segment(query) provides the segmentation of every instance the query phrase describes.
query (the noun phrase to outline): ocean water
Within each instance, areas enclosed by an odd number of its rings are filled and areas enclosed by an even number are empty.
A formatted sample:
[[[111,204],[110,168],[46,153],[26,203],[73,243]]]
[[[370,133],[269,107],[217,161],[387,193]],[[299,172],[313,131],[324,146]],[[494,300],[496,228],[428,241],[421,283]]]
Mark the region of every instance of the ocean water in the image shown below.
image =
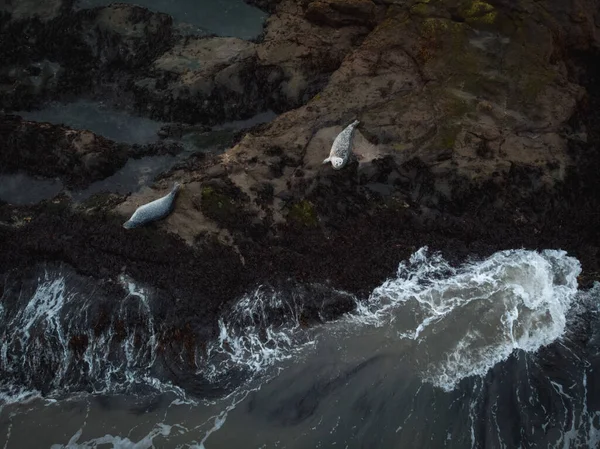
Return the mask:
[[[122,294],[104,297],[92,280],[74,273],[69,267],[44,265],[30,276],[7,275],[0,309],[0,447],[137,448],[166,447],[180,448],[433,447],[463,448],[494,447],[597,447],[600,442],[600,400],[595,393],[600,386],[595,371],[600,367],[599,284],[585,291],[578,288],[579,261],[560,250],[533,251],[509,250],[453,267],[440,256],[423,248],[398,266],[397,273],[363,299],[324,285],[303,286],[283,292],[264,284],[242,296],[220,317],[218,337],[195,348],[192,364],[180,364],[179,355],[165,352],[161,342],[164,316],[160,292],[125,275],[118,280]],[[316,294],[354,300],[355,310],[334,320],[308,329],[300,320],[305,295]],[[184,375],[171,376],[174,367],[189,366]]]

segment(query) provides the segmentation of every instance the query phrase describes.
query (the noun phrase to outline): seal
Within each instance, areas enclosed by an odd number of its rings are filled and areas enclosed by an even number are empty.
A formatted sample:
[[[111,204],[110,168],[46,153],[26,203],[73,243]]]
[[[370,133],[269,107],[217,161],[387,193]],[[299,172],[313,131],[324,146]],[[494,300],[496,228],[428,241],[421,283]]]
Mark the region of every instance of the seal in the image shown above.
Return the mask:
[[[348,161],[349,157],[352,152],[352,139],[353,133],[356,127],[360,122],[356,119],[342,131],[338,134],[333,143],[331,148],[329,157],[324,160],[323,164],[330,162],[335,170],[338,170],[344,167]]]
[[[145,225],[150,222],[162,219],[169,215],[172,211],[174,206],[176,195],[181,186],[179,183],[175,183],[173,188],[169,194],[137,208],[129,220],[122,225],[126,229],[130,229]]]

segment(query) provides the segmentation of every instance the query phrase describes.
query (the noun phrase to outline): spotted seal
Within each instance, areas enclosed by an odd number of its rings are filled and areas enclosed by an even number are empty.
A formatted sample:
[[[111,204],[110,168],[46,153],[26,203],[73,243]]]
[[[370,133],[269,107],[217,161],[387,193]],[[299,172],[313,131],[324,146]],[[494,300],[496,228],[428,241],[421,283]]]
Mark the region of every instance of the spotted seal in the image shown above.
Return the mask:
[[[329,157],[324,160],[323,164],[331,162],[333,168],[338,170],[344,167],[348,161],[349,157],[352,152],[352,138],[354,130],[359,123],[359,121],[355,120],[342,131],[338,135],[335,139],[332,145]]]
[[[122,225],[126,229],[135,228],[146,224],[150,222],[162,219],[169,215],[172,211],[174,206],[176,195],[181,186],[179,183],[175,183],[173,188],[169,194],[151,202],[138,207],[129,220]]]

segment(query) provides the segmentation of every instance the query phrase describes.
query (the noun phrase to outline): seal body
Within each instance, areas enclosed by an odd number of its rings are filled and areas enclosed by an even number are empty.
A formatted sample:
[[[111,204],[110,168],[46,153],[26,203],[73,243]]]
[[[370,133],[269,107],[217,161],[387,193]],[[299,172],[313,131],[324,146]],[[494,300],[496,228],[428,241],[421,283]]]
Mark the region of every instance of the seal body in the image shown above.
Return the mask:
[[[180,188],[180,184],[176,182],[170,193],[165,196],[137,208],[129,220],[123,224],[123,227],[127,229],[135,228],[166,217],[172,212],[175,201],[176,195]]]
[[[336,170],[343,168],[346,164],[352,151],[352,139],[354,131],[359,122],[358,120],[355,120],[342,131],[338,134],[333,143],[331,148],[329,157],[324,160],[323,164],[331,162],[333,168]]]

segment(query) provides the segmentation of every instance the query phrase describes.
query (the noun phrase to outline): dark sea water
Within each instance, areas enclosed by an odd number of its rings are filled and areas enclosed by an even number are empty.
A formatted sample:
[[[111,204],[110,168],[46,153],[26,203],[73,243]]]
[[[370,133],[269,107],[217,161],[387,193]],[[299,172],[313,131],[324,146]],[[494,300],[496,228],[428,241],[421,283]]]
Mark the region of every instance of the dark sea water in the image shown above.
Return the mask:
[[[351,448],[396,447],[429,448],[597,447],[600,442],[600,379],[596,374],[600,364],[600,283],[586,291],[578,289],[579,262],[562,251],[506,251],[455,268],[424,248],[399,265],[398,272],[372,292],[369,298],[354,298],[356,311],[314,328],[300,326],[302,294],[320,287],[332,296],[348,295],[323,286],[283,293],[264,285],[246,294],[219,320],[220,335],[203,349],[199,348],[184,383],[171,379],[162,361],[159,346],[161,328],[160,293],[125,276],[120,279],[123,295],[102,298],[92,280],[75,274],[67,267],[41,266],[29,277],[9,276],[0,309],[0,447],[103,448],[283,448],[334,447]],[[109,325],[99,332],[93,329],[99,308],[110,304]],[[215,387],[210,396],[199,394],[198,386],[212,383]],[[285,317],[274,325],[267,316]],[[87,342],[79,349],[73,340]]]

